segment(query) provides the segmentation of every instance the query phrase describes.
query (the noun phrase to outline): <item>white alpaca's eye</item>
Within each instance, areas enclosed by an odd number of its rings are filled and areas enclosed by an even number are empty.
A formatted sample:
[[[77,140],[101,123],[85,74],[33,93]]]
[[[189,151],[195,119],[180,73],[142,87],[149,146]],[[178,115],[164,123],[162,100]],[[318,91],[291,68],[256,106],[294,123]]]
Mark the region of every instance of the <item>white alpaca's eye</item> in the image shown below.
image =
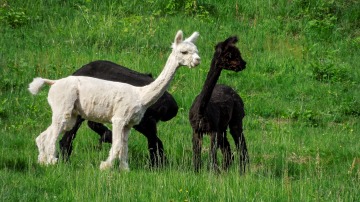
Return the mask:
[[[182,54],[188,54],[188,51],[181,51]]]

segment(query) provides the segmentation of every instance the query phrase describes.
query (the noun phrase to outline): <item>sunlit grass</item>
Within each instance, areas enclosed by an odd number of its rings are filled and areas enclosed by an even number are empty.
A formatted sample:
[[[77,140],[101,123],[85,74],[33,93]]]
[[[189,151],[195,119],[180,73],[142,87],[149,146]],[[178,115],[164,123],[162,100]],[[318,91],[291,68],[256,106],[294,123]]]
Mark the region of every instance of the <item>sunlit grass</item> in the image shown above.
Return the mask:
[[[360,196],[359,112],[360,89],[359,80],[359,31],[355,8],[360,6],[358,2],[312,1],[236,1],[224,2],[212,0],[200,1],[152,1],[142,2],[138,1],[26,1],[4,1],[0,6],[0,107],[0,201],[219,201],[356,201]],[[195,69],[179,68],[169,88],[179,106],[178,115],[170,121],[158,123],[158,135],[164,144],[167,161],[165,168],[151,169],[149,165],[146,137],[132,129],[129,141],[130,173],[120,172],[117,166],[108,171],[100,172],[99,163],[107,157],[111,145],[105,144],[100,148],[98,144],[98,136],[83,124],[74,143],[74,150],[69,163],[60,162],[56,165],[47,167],[38,165],[35,139],[51,122],[51,112],[47,100],[48,86],[37,97],[27,93],[27,87],[32,78],[39,76],[55,79],[67,76],[88,62],[101,59],[115,62],[140,72],[151,73],[156,78],[160,73],[170,52],[175,33],[179,28],[183,30],[186,37],[194,31],[201,32],[197,44],[203,63]],[[200,92],[209,68],[215,44],[232,35],[237,35],[239,39],[238,46],[248,66],[244,71],[237,73],[223,71],[219,82],[233,87],[241,96],[245,103],[244,131],[250,155],[249,173],[239,176],[237,158],[229,170],[218,175],[209,170],[209,138],[205,137],[202,155],[203,167],[200,173],[194,174],[192,164],[192,132],[188,119],[188,111],[195,96]],[[198,2],[198,10],[184,6]],[[233,149],[234,143],[228,134]]]

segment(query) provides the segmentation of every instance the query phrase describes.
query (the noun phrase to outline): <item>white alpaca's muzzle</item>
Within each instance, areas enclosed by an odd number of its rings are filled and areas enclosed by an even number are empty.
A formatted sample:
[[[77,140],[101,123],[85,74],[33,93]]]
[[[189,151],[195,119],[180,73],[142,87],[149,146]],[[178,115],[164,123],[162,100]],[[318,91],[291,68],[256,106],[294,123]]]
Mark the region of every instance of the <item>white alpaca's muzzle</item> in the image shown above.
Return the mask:
[[[198,57],[194,57],[192,61],[191,60],[189,68],[191,68],[195,67],[200,64],[201,59],[199,58],[201,57],[196,56]]]

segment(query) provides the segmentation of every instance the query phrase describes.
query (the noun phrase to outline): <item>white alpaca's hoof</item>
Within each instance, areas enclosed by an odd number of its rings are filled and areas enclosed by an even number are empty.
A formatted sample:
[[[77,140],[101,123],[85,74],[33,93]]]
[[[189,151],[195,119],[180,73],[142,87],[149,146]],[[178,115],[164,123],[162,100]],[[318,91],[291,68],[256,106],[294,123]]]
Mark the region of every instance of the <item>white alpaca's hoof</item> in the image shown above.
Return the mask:
[[[39,154],[38,157],[38,163],[42,165],[45,165],[47,161],[46,156],[44,155]]]
[[[47,161],[48,166],[49,165],[53,165],[57,163],[58,160],[59,159],[53,156],[50,156]]]
[[[121,171],[129,172],[130,171],[129,167],[127,163],[120,163],[120,167],[119,165]]]
[[[110,169],[112,165],[110,165],[112,164],[106,161],[102,161],[100,165],[100,170],[105,170]]]

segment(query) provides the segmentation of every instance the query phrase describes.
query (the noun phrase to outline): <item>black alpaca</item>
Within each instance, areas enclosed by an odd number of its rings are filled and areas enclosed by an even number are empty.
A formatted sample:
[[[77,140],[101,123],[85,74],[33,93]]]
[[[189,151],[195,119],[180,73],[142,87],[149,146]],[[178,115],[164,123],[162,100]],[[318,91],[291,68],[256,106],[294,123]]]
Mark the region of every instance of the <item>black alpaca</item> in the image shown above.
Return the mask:
[[[217,148],[221,149],[223,156],[223,168],[227,169],[233,160],[230,145],[225,134],[228,126],[230,128],[230,132],[235,142],[236,148],[240,155],[240,172],[244,174],[246,165],[249,160],[245,138],[243,132],[242,120],[245,115],[244,108],[244,104],[240,96],[229,86],[221,85],[216,84],[223,69],[230,70],[237,72],[245,69],[246,63],[242,58],[239,49],[234,45],[238,41],[237,37],[231,37],[217,44],[215,48],[215,52],[213,56],[210,69],[201,92],[195,99],[189,113],[189,118],[193,131],[193,162],[196,173],[201,169],[201,151],[203,134],[209,134],[211,139],[210,151],[211,165],[212,169],[219,172],[219,168],[216,154]]]
[[[163,165],[165,159],[162,141],[158,138],[156,125],[159,120],[163,121],[167,121],[175,117],[178,111],[178,107],[176,102],[172,95],[166,92],[159,98],[157,102],[147,109],[144,116],[139,124],[133,127],[148,139],[148,148],[150,155],[150,162],[151,166]],[[128,83],[135,86],[144,86],[154,81],[150,74],[143,74],[129,69],[109,61],[95,61],[81,67],[72,75],[79,76],[86,76],[98,78],[106,80]],[[60,141],[60,147],[63,158],[67,161],[72,153],[72,141],[74,140],[77,131],[81,125],[84,119],[79,116],[75,125],[72,130],[66,132]],[[112,141],[112,131],[102,124],[90,121],[88,121],[88,126],[100,135],[100,143],[104,142],[111,143]]]

